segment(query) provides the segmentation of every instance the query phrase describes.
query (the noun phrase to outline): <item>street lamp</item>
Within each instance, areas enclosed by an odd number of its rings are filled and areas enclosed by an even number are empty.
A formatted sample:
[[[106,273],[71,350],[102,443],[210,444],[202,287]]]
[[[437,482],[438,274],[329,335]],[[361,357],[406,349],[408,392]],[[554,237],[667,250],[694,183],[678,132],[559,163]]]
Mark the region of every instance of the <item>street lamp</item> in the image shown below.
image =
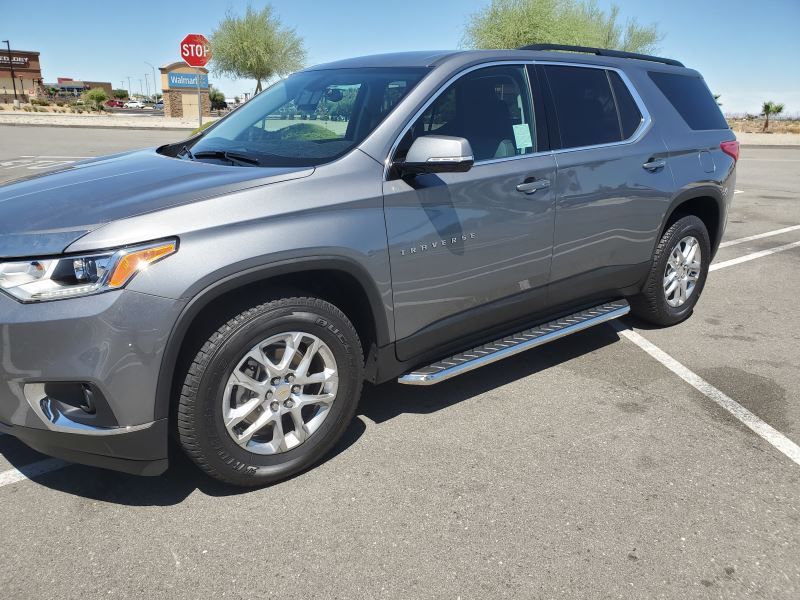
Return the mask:
[[[148,78],[149,74],[145,73],[144,75],[145,79],[146,95],[147,93],[148,100],[150,96]]]
[[[14,71],[13,66],[13,59],[11,53],[9,40],[5,40],[1,43],[5,43],[7,46],[9,62],[12,84],[14,91],[14,103],[17,107],[19,104],[19,100],[18,102],[17,96]]]
[[[144,63],[151,67],[153,74],[153,83],[154,87],[153,92],[153,96],[154,102],[158,100],[157,96],[158,92],[158,87],[156,76],[155,68],[152,64],[147,61],[144,61]]]
[[[128,89],[128,98],[131,99],[132,97],[132,92],[131,87],[130,76],[127,76],[128,86],[127,91]]]

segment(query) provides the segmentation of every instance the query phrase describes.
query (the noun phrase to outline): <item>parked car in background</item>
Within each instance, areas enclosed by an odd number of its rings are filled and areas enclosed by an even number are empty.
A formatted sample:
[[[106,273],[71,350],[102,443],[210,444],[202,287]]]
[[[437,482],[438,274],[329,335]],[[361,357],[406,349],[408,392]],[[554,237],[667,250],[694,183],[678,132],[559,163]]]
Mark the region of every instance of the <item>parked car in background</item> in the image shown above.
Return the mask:
[[[124,104],[121,100],[112,99],[105,102],[105,106],[110,107],[116,108],[120,108],[124,106]]]
[[[88,161],[0,187],[0,429],[44,453],[83,463],[154,476],[167,469],[170,432],[200,469],[219,480],[238,485],[261,485],[286,478],[320,461],[349,429],[365,383],[435,384],[628,313],[659,327],[678,324],[691,316],[723,234],[735,188],[738,144],[700,73],[670,59],[597,49],[544,45],[512,50],[416,52],[357,58],[306,69],[281,80],[199,134],[180,142]],[[284,115],[295,107],[312,119],[287,121]],[[491,436],[484,423],[473,436],[478,446]],[[345,122],[313,118],[322,111],[344,116]],[[464,386],[486,385],[491,376]]]
[[[164,105],[163,101],[159,101],[155,103],[154,102],[153,109],[158,110],[163,110],[164,106]]]
[[[134,108],[141,109],[145,108],[145,103],[141,101],[136,100],[132,100],[124,103],[124,108]]]

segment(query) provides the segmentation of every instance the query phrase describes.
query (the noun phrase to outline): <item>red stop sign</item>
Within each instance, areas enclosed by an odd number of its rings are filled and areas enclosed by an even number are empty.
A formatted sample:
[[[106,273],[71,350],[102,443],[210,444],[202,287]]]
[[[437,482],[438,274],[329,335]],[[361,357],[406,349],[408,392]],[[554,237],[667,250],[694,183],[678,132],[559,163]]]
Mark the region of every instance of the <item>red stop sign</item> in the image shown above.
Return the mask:
[[[181,41],[180,48],[180,55],[187,64],[194,67],[204,67],[211,58],[211,53],[208,40],[202,34],[189,34]]]

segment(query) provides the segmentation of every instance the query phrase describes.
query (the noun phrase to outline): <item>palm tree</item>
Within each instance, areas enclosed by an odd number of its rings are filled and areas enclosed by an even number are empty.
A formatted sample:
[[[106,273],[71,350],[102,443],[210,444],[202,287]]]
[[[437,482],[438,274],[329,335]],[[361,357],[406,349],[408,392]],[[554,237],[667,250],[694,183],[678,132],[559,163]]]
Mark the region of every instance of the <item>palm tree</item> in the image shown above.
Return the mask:
[[[780,103],[776,103],[772,101],[765,101],[762,106],[762,110],[761,114],[765,116],[765,121],[763,129],[765,133],[768,129],[769,125],[769,121],[770,115],[777,115],[784,111],[784,104]]]

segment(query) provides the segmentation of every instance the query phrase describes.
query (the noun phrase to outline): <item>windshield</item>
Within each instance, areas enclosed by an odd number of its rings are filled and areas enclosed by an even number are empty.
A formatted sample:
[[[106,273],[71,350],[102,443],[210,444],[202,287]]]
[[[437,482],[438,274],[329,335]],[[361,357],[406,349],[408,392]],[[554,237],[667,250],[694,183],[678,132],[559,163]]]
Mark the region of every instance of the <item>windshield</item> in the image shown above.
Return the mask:
[[[255,97],[220,124],[210,130],[191,147],[191,154],[196,157],[212,157],[224,160],[225,154],[256,159],[259,166],[313,166],[325,163],[341,156],[359,144],[383,119],[428,70],[419,68],[363,68],[359,69],[341,69],[299,72],[277,83]]]

